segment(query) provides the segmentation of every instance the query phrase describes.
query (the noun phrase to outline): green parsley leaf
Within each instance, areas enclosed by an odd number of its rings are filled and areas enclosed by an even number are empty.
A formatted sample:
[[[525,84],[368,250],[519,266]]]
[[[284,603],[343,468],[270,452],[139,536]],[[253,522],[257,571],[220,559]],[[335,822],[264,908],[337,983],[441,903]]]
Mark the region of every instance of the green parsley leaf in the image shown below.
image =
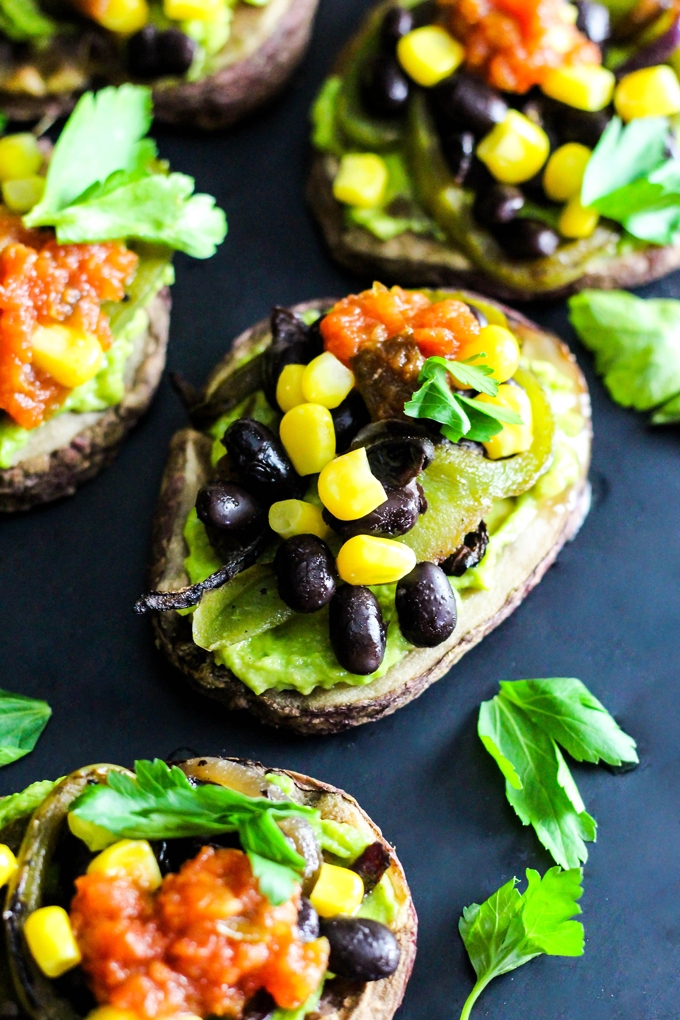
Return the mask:
[[[38,781],[28,786],[22,791],[0,798],[0,829],[19,819],[31,814],[38,808],[61,779],[54,781]]]
[[[558,744],[579,760],[596,762],[603,760],[613,764],[638,763],[634,741],[621,730],[606,710],[579,680],[571,678],[556,678],[543,680],[503,682],[498,696],[480,706],[478,733],[485,747],[497,763],[506,781],[506,796],[524,825],[532,825],[541,843],[562,867],[570,869],[587,860],[588,852],[585,843],[596,839],[596,821],[586,810],[575,782]]]
[[[16,761],[33,750],[51,715],[51,709],[46,702],[0,690],[0,766]]]
[[[540,954],[568,956],[581,956],[584,950],[584,933],[582,924],[571,919],[582,911],[577,903],[582,894],[582,871],[578,868],[565,871],[553,866],[542,878],[534,869],[526,869],[527,889],[522,895],[516,887],[517,879],[513,878],[481,905],[473,904],[465,908],[459,923],[459,930],[477,977],[475,985],[464,1005],[460,1020],[468,1020],[474,1004],[491,980],[523,965]]]
[[[595,365],[613,399],[624,407],[632,407],[638,410],[650,410],[680,395],[680,302],[672,299],[642,299],[624,291],[585,290],[568,300],[570,321],[579,338],[595,355]],[[654,423],[663,423],[660,417]]]
[[[106,785],[91,786],[78,797],[71,810],[77,817],[103,827],[118,837],[138,839],[159,839],[215,835],[226,832],[238,831],[243,850],[247,853],[263,894],[276,904],[289,899],[306,863],[288,841],[276,822],[291,816],[304,816],[317,831],[320,827],[320,815],[315,809],[289,802],[273,802],[265,798],[249,797],[228,788],[210,784],[194,787],[178,766],[169,767],[161,760],[135,762],[136,778],[114,772],[109,774]]]
[[[79,243],[133,238],[183,251],[198,258],[209,258],[226,234],[226,218],[209,195],[194,193],[194,180],[181,173],[166,173],[156,161],[156,147],[152,140],[144,137],[150,128],[152,115],[150,89],[129,84],[82,96],[57,143],[48,169],[44,198],[23,218],[26,226],[54,226],[59,243]]]

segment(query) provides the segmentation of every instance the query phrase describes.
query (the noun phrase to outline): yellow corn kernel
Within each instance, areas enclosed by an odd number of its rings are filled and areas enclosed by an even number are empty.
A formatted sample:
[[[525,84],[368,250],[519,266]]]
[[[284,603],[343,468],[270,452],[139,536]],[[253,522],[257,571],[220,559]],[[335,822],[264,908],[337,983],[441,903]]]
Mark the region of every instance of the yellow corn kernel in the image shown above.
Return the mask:
[[[394,583],[410,572],[416,565],[416,555],[408,546],[395,540],[381,538],[370,535],[357,535],[346,541],[340,549],[337,559],[338,573],[343,580],[352,585],[373,585]]]
[[[387,495],[380,481],[372,474],[365,449],[363,447],[338,457],[325,466],[318,479],[318,491],[321,501],[333,516],[341,520],[356,520],[371,512],[387,500]]]
[[[213,21],[224,8],[224,0],[164,0],[164,14],[170,19],[179,21],[192,20]]]
[[[302,391],[302,377],[306,367],[301,364],[289,364],[284,366],[278,378],[276,390],[276,400],[283,412],[289,411],[300,404],[305,403],[306,399]]]
[[[56,324],[48,326],[38,326],[32,336],[33,356],[33,364],[50,375],[61,385],[68,388],[79,386],[95,376],[102,366],[103,360],[103,353],[97,337],[91,334],[79,333],[63,325]]]
[[[81,954],[77,945],[68,914],[62,907],[54,905],[39,908],[27,917],[24,927],[24,932],[28,947],[36,963],[49,978],[57,978],[81,962]]]
[[[289,499],[273,503],[269,511],[269,526],[277,534],[286,539],[303,534],[312,534],[324,540],[330,535],[330,529],[323,520],[322,512],[317,506],[298,499]]]
[[[152,891],[160,886],[162,879],[157,860],[148,841],[142,840],[122,839],[100,852],[90,863],[87,870],[88,874],[97,873],[108,875],[124,874],[130,877],[143,889]]]
[[[399,40],[397,48],[397,54],[399,62],[408,75],[420,86],[432,87],[454,72],[462,62],[464,57],[464,47],[442,27],[434,25],[427,25],[413,30]]]
[[[130,35],[138,31],[145,26],[149,19],[149,8],[146,0],[78,0],[77,5],[93,20],[109,31],[124,35]]]
[[[528,451],[531,446],[533,438],[532,410],[530,401],[525,391],[517,386],[506,384],[499,387],[498,394],[494,397],[484,394],[477,395],[476,400],[493,404],[515,411],[522,418],[522,424],[504,424],[502,430],[483,444],[490,459],[497,459]]]
[[[30,133],[17,133],[0,138],[0,182],[15,180],[31,177],[36,174],[43,164],[44,158],[35,136]]]
[[[0,887],[5,885],[16,871],[18,867],[16,857],[10,848],[5,844],[0,844]]]
[[[91,852],[98,852],[118,841],[118,837],[103,827],[69,812],[67,820],[70,831],[77,838],[82,840]]]
[[[680,83],[673,69],[666,65],[659,65],[632,72],[621,79],[614,94],[614,104],[617,112],[624,121],[642,117],[671,115],[680,111]]]
[[[492,377],[500,383],[504,383],[514,375],[519,364],[520,350],[517,340],[511,330],[499,325],[491,324],[481,328],[480,333],[472,340],[463,345],[457,356],[458,360],[463,361],[477,354],[486,354],[485,358],[480,357],[473,363],[481,367],[486,366],[492,369]]]
[[[561,212],[558,222],[559,232],[566,238],[577,239],[590,237],[596,228],[599,218],[599,214],[595,209],[583,206],[578,194],[569,200]]]
[[[482,140],[477,147],[477,155],[496,179],[505,183],[516,184],[530,179],[541,169],[548,155],[550,146],[548,137],[543,129],[518,111],[510,110],[503,121],[495,126]]]
[[[547,197],[554,201],[565,202],[580,193],[585,170],[591,155],[591,149],[579,143],[571,142],[561,146],[552,153],[547,163],[543,178],[543,186]]]
[[[4,204],[12,211],[18,213],[26,213],[43,198],[45,187],[45,178],[38,175],[2,182],[2,196]]]
[[[348,869],[323,862],[319,876],[309,899],[320,917],[330,917],[338,915],[352,916],[359,909],[364,895],[364,885],[360,876],[355,872]]]
[[[318,473],[334,458],[336,442],[334,424],[329,410],[319,404],[305,403],[295,407],[284,415],[280,425],[280,439],[288,454],[297,473],[302,476]]]
[[[320,404],[330,409],[338,407],[354,387],[355,379],[353,372],[343,364],[331,352],[325,352],[312,360],[305,368],[302,378],[302,391],[306,400],[310,402]]]
[[[139,1015],[133,1011],[119,1008],[108,1005],[104,1005],[91,1010],[87,1015],[86,1020],[139,1020]],[[190,1020],[187,1014],[182,1014],[182,1020]]]
[[[600,65],[584,65],[565,66],[550,70],[541,86],[545,94],[565,104],[584,111],[594,112],[602,109],[610,103],[614,91],[615,77],[613,73]]]
[[[363,208],[370,208],[381,205],[384,199],[388,182],[388,171],[384,160],[379,155],[372,153],[350,153],[342,157],[339,169],[333,183],[333,194],[338,202]]]

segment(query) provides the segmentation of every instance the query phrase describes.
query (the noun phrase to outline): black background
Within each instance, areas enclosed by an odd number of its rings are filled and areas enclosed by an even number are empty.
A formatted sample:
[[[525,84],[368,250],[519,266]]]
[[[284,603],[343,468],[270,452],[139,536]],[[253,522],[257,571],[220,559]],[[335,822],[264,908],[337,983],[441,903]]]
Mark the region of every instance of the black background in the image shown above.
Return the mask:
[[[149,530],[169,438],[185,418],[165,379],[150,413],[129,439],[112,467],[70,500],[0,523],[0,654],[2,687],[48,700],[55,713],[33,754],[0,773],[1,794],[99,760],[131,765],[135,757],[165,756],[178,747],[259,758],[267,764],[297,769],[351,791],[395,845],[408,875],[420,919],[419,955],[400,1015],[405,1020],[456,1020],[473,978],[456,927],[461,910],[529,866],[544,870],[550,863],[531,830],[523,827],[505,801],[501,776],[475,735],[479,701],[493,696],[501,679],[577,675],[598,696],[639,743],[641,766],[625,776],[578,764],[573,773],[600,832],[585,869],[586,955],[581,959],[541,958],[490,985],[473,1015],[501,1020],[675,1020],[680,1014],[680,884],[678,650],[677,596],[680,573],[678,431],[649,429],[643,417],[615,407],[594,375],[590,358],[575,342],[562,307],[528,309],[530,314],[571,341],[591,387],[594,409],[593,509],[577,539],[515,614],[418,700],[386,720],[334,737],[299,739],[264,728],[245,714],[232,714],[190,692],[154,649],[148,622],[132,615],[131,606],[144,587]],[[199,190],[213,193],[229,215],[229,236],[216,257],[206,263],[178,257],[168,366],[199,384],[238,332],[267,314],[272,305],[346,293],[372,281],[352,279],[330,264],[304,203],[308,107],[338,48],[358,24],[367,0],[322,0],[309,57],[286,93],[267,111],[225,135],[186,137],[158,129],[160,151],[178,169],[195,175]],[[680,294],[678,274],[646,293]]]

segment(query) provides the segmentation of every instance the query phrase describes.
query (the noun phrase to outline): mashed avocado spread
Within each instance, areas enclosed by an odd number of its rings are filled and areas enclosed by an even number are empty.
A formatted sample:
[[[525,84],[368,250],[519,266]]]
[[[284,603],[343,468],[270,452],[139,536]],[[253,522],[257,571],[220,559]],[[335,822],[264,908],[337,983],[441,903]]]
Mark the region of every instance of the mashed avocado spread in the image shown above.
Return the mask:
[[[385,657],[379,669],[368,677],[351,674],[339,666],[329,641],[327,608],[310,615],[296,614],[279,598],[272,566],[273,549],[264,551],[260,561],[222,587],[205,594],[192,615],[193,638],[197,645],[211,652],[217,664],[226,666],[258,696],[266,691],[293,689],[307,696],[316,688],[330,689],[341,683],[360,687],[385,674],[413,649],[400,632],[395,604],[395,584],[372,587],[388,626]],[[517,538],[535,517],[541,504],[557,496],[578,479],[580,468],[578,448],[585,430],[574,382],[546,361],[532,360],[524,364],[540,382],[550,402],[556,426],[552,465],[530,490],[519,497],[498,500],[486,518],[491,540],[480,565],[449,581],[460,600],[475,590],[490,590],[494,583],[495,565],[502,550]],[[210,544],[205,529],[192,508],[183,531],[188,553],[184,563],[191,584],[202,580],[221,567],[221,561]],[[253,394],[214,424],[210,431],[214,440],[213,465],[226,451],[219,440],[230,422],[247,415],[275,428],[279,417],[270,407],[262,393]],[[317,494],[309,492],[306,498],[312,502]]]

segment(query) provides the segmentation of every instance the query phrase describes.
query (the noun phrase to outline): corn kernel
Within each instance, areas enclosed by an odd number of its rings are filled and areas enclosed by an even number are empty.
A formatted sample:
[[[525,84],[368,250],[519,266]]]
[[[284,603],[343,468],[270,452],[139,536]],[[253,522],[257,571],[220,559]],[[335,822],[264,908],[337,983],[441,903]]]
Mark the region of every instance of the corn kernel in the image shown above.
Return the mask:
[[[347,540],[340,549],[337,559],[338,573],[343,580],[352,585],[373,585],[394,583],[410,572],[416,565],[415,553],[406,545],[394,540],[381,538],[370,535],[357,535]]]
[[[102,366],[103,360],[103,353],[97,337],[91,334],[79,333],[65,326],[56,324],[49,326],[38,326],[32,336],[33,356],[33,364],[50,375],[61,385],[68,388],[79,386],[95,376]]]
[[[164,0],[164,14],[170,19],[179,21],[190,20],[212,21],[218,16],[224,6],[223,0]]]
[[[381,205],[384,199],[388,182],[388,171],[384,160],[379,155],[372,153],[350,153],[342,157],[339,169],[333,183],[333,194],[337,201],[362,208],[370,208]]]
[[[500,386],[496,397],[480,394],[475,400],[489,403],[515,411],[522,418],[522,424],[504,424],[502,430],[483,444],[490,459],[497,459],[528,451],[531,446],[533,438],[532,410],[530,401],[525,391],[517,386],[506,384]]]
[[[30,133],[17,133],[0,138],[0,182],[15,180],[31,177],[36,174],[43,164],[44,158],[35,136]]]
[[[563,237],[575,239],[588,238],[593,234],[599,219],[599,214],[595,209],[581,205],[580,195],[574,195],[565,206],[560,215],[558,222],[558,228]]]
[[[10,848],[5,844],[0,844],[0,887],[5,885],[16,871],[18,867],[16,857]]]
[[[399,62],[408,75],[420,86],[432,87],[454,72],[462,62],[464,57],[464,47],[442,27],[434,25],[427,25],[413,30],[400,39],[397,46],[397,54]]]
[[[149,19],[149,8],[146,0],[78,0],[76,5],[93,20],[109,31],[124,35],[130,35],[138,31],[145,26]]]
[[[302,389],[305,399],[310,402],[320,404],[330,409],[338,407],[354,387],[355,379],[353,372],[343,364],[331,352],[324,352],[309,363],[305,368],[302,378]]]
[[[543,186],[547,197],[554,201],[565,202],[580,193],[585,170],[591,155],[591,149],[579,143],[571,142],[561,146],[552,153],[547,163],[543,178]]]
[[[306,399],[302,391],[302,377],[306,367],[301,364],[289,364],[284,366],[278,378],[276,390],[276,399],[282,411],[287,412],[300,404],[305,403]]]
[[[118,837],[103,827],[69,812],[67,820],[70,831],[77,838],[82,840],[91,852],[98,852],[118,841]]]
[[[338,915],[352,916],[360,907],[364,894],[364,885],[360,876],[354,871],[327,863],[323,863],[316,883],[310,896],[310,901],[320,917],[330,917]]]
[[[541,169],[548,155],[550,146],[548,137],[542,128],[517,111],[510,110],[503,121],[495,126],[482,140],[477,147],[477,155],[496,179],[505,183],[516,184],[530,179]]]
[[[139,1020],[139,1015],[133,1011],[120,1008],[108,1005],[103,1005],[92,1010],[86,1015],[86,1020]],[[182,1020],[190,1020],[187,1016],[183,1015]]]
[[[492,377],[500,383],[504,383],[514,375],[519,364],[520,354],[519,345],[513,333],[508,329],[499,325],[491,324],[481,328],[479,334],[470,341],[464,344],[457,355],[458,359],[463,361],[477,354],[486,354],[485,358],[479,358],[473,363],[481,367],[486,366],[492,369]]]
[[[88,874],[97,873],[108,875],[124,874],[130,877],[143,889],[152,891],[159,887],[162,880],[159,866],[149,842],[145,840],[124,839],[118,841],[101,852],[90,863],[87,870]]]
[[[54,905],[39,908],[27,917],[24,927],[24,932],[29,949],[35,961],[42,971],[50,978],[57,978],[81,962],[81,955],[75,939],[68,914],[62,907]]]
[[[18,213],[26,213],[43,198],[45,187],[45,178],[37,175],[33,175],[25,178],[2,182],[2,196],[4,204],[12,211]]]
[[[583,65],[564,66],[549,71],[541,87],[546,95],[574,108],[591,112],[599,111],[610,103],[614,91],[615,77],[611,71],[599,65]]]
[[[617,112],[625,122],[641,117],[670,115],[680,111],[680,83],[673,69],[665,64],[632,72],[621,79],[614,94],[614,104]]]
[[[330,529],[323,520],[322,512],[317,506],[298,499],[290,499],[273,503],[269,511],[269,527],[284,539],[304,534],[311,534],[325,540],[329,537]]]
[[[321,405],[312,403],[304,403],[295,407],[284,415],[280,425],[280,438],[290,458],[297,473],[302,476],[318,473],[334,458],[336,442],[334,424],[329,410]]]
[[[319,477],[318,488],[320,500],[333,516],[341,520],[356,520],[371,512],[387,500],[387,495],[380,481],[372,474],[365,449],[363,447],[338,457],[325,466]]]

